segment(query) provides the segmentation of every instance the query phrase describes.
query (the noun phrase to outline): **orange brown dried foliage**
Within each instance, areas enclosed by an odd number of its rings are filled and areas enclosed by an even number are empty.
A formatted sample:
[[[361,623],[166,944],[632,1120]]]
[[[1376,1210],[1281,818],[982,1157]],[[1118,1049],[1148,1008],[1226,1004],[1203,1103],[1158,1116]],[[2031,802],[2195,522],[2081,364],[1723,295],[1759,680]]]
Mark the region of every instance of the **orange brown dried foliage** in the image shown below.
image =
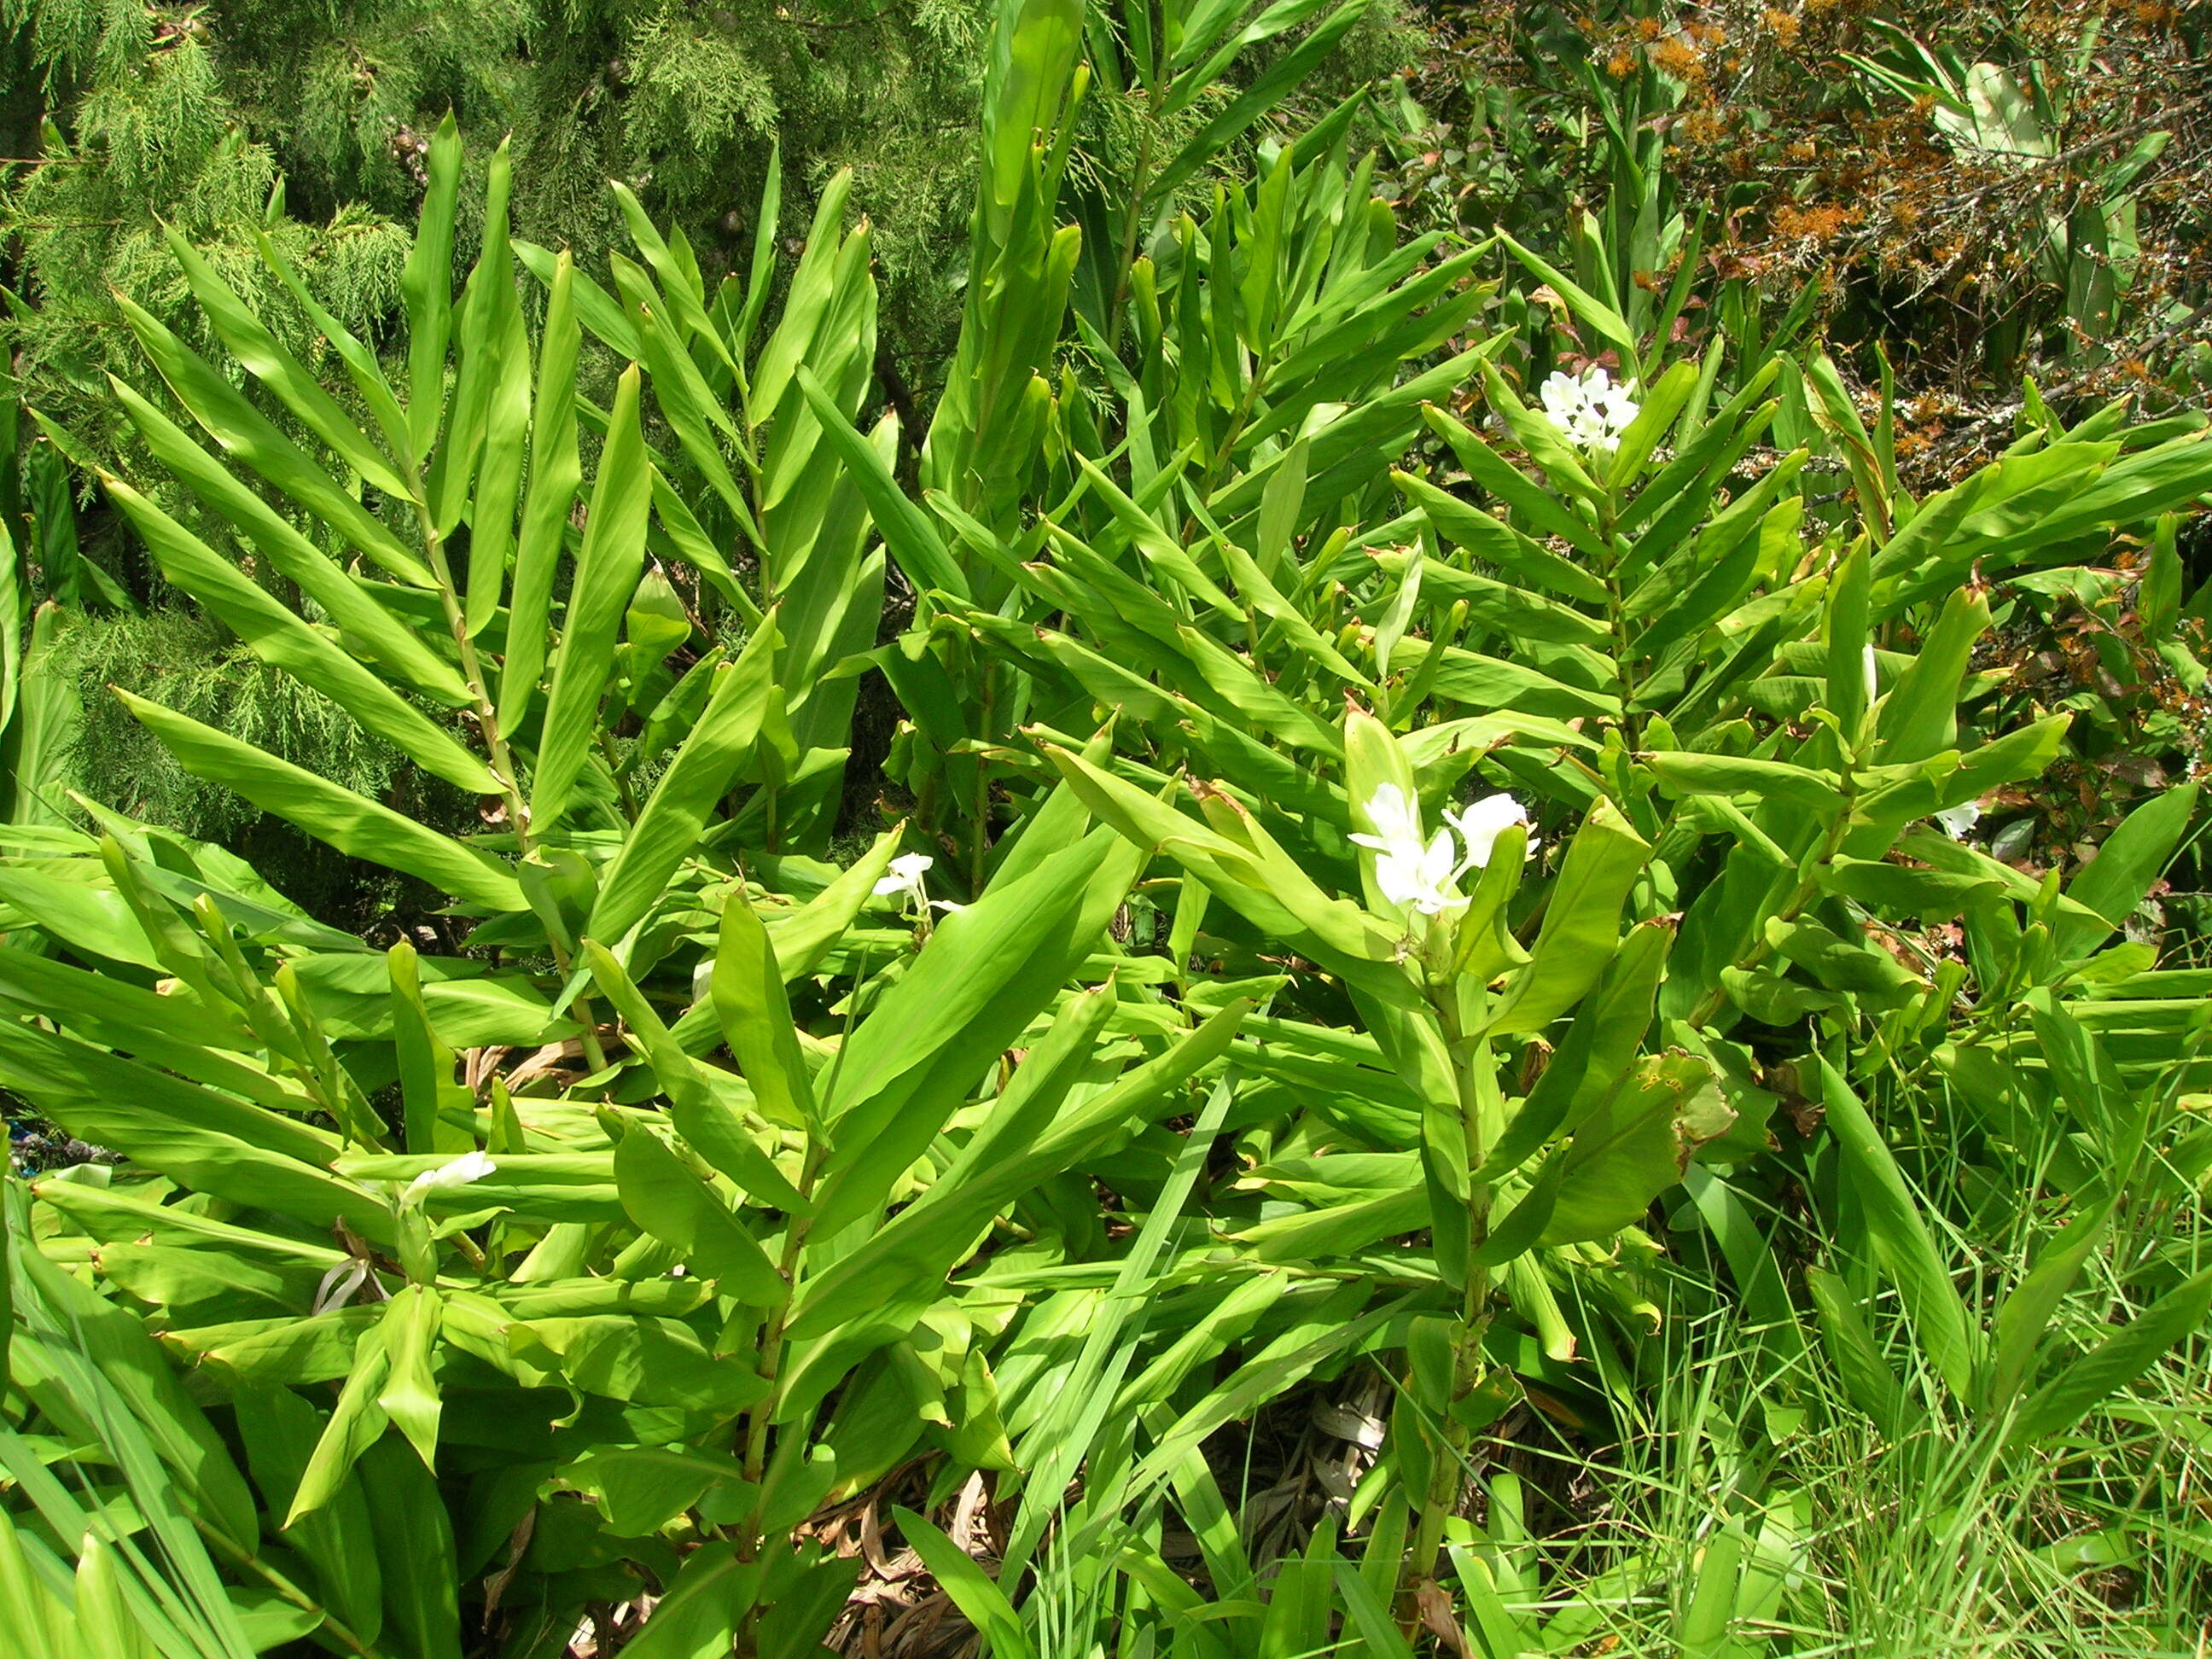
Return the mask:
[[[1886,351],[1906,386],[1939,394],[1957,425],[2000,447],[2010,434],[1996,413],[2017,404],[2020,376],[2032,373],[2048,395],[2085,402],[2131,392],[2152,404],[2208,404],[2212,374],[2212,7],[2101,0],[1717,0],[1697,4],[1629,0],[1522,3],[1431,5],[1437,52],[1411,84],[1446,131],[1430,155],[1459,155],[1461,177],[1428,193],[1476,234],[1498,223],[1552,243],[1577,207],[1601,207],[1607,182],[1605,145],[1589,137],[1602,100],[1637,94],[1665,135],[1667,210],[1707,224],[1705,258],[1712,282],[1748,279],[1778,308],[1811,282],[1823,286],[1822,329],[1836,349]],[[2021,81],[2039,76],[2053,119],[2038,132],[2049,155],[2027,161],[1966,143],[1938,125],[1937,100],[1882,84],[1862,63],[1911,67],[1914,41],[1960,64],[1992,63]],[[2084,227],[2124,197],[2131,203],[2134,259],[2068,258]],[[2112,166],[2158,131],[2166,146],[2120,193],[2105,187]],[[1931,441],[1947,473],[1973,458]]]

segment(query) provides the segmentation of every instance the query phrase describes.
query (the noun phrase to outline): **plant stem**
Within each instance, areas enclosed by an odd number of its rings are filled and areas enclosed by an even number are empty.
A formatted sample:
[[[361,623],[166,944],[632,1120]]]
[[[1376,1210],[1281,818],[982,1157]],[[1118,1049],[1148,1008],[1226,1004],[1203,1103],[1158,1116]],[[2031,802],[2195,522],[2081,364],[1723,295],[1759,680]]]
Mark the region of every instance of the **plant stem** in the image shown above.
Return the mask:
[[[1421,1497],[1419,1524],[1401,1576],[1400,1618],[1409,1637],[1418,1620],[1413,1601],[1420,1587],[1432,1580],[1448,1519],[1458,1506],[1468,1449],[1474,1437],[1455,1408],[1484,1379],[1483,1344],[1490,1318],[1491,1269],[1470,1260],[1463,1285],[1459,1327],[1453,1337],[1452,1374],[1427,1492]],[[1468,1176],[1486,1164],[1495,1125],[1478,1079],[1480,1069],[1492,1064],[1487,1040],[1464,1036],[1454,988],[1434,1000],[1456,1067]],[[1486,1243],[1492,1187],[1471,1184],[1468,1194],[1470,1257]]]
[[[426,504],[418,495],[414,502],[428,561],[437,581],[441,603],[456,645],[465,683],[474,702],[472,714],[484,738],[492,772],[501,783],[507,820],[514,836],[518,856],[526,856],[531,848],[527,805],[521,794],[518,773],[509,748],[499,728],[495,706],[490,697],[447,556],[443,537],[436,531]],[[574,1005],[581,1026],[581,1048],[594,1073],[604,1070],[607,1060],[597,1036],[597,1019],[588,992],[578,994]],[[571,971],[568,954],[549,933],[548,944],[564,977]]]
[[[765,1312],[760,1335],[757,1374],[768,1387],[763,1396],[747,1413],[740,1454],[741,1477],[762,1496],[743,1522],[738,1542],[739,1560],[749,1563],[757,1560],[765,1540],[760,1503],[766,1498],[763,1478],[768,1455],[768,1441],[780,1393],[785,1337],[799,1256],[808,1231],[809,1217],[791,1216],[777,1268],[784,1286],[781,1299]],[[746,1656],[757,1653],[759,1607],[757,1604],[747,1610],[738,1634],[737,1652]],[[819,1144],[810,1136],[797,1188],[802,1196],[811,1200],[817,1175]]]

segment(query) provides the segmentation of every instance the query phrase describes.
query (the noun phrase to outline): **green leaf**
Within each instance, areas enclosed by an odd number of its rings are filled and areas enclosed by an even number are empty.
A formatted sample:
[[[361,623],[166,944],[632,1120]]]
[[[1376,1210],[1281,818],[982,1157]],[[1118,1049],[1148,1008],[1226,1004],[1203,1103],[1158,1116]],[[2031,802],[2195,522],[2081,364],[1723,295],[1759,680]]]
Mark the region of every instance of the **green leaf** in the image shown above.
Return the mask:
[[[1235,1001],[1169,1049],[1070,1108],[1066,1102],[1080,1073],[1055,1063],[1053,1054],[1035,1050],[948,1170],[857,1249],[810,1280],[791,1328],[803,1335],[829,1335],[876,1309],[898,1305],[937,1287],[994,1214],[1068,1168],[1103,1153],[1139,1124],[1165,1115],[1183,1100],[1182,1087],[1225,1051],[1246,1007]],[[1078,1005],[1054,1030],[1072,1047],[1113,1011],[1109,995],[1089,1011]]]
[[[1902,1388],[1846,1285],[1838,1276],[1817,1267],[1807,1267],[1806,1278],[1824,1342],[1849,1399],[1880,1425],[1895,1425],[1899,1419],[1905,1402]]]
[[[1639,757],[1653,771],[1671,799],[1693,795],[1752,796],[1759,800],[1778,799],[1820,813],[1831,813],[1842,805],[1844,797],[1833,773],[1787,763],[1723,755],[1662,750]]]
[[[390,1368],[385,1329],[381,1322],[362,1332],[355,1347],[351,1365],[333,1412],[307,1463],[283,1524],[287,1529],[332,1499],[362,1456],[382,1435],[390,1419],[379,1402]]]
[[[650,912],[685,859],[695,853],[709,816],[742,767],[749,761],[780,689],[773,675],[778,638],[772,615],[752,635],[738,660],[716,670],[708,703],[664,773],[601,881],[586,930],[599,939],[619,939]]]
[[[2091,910],[2115,929],[2124,923],[2164,872],[2192,823],[2201,788],[2193,781],[2168,788],[2136,808],[2105,840],[2094,860],[2066,885],[2067,896]],[[2063,959],[2075,959],[2102,942],[2108,933],[2087,922],[2070,920],[2059,922],[2055,938]]]
[[[1618,350],[1624,376],[1631,378],[1641,377],[1640,354],[1635,333],[1619,313],[1507,233],[1499,230],[1498,240],[1543,283],[1559,295],[1576,318]]]
[[[1531,584],[1589,604],[1607,605],[1609,597],[1602,582],[1588,571],[1482,510],[1411,474],[1394,471],[1391,481],[1412,504],[1423,509],[1440,538]],[[1521,489],[1534,493],[1535,487],[1521,479]],[[1504,481],[1493,476],[1488,481],[1493,489]],[[1497,466],[1510,473],[1512,470],[1500,459]]]
[[[651,481],[640,427],[638,371],[632,366],[619,382],[552,673],[530,803],[531,829],[540,835],[561,817],[593,743],[600,703],[612,682],[617,632],[643,568]]]
[[[343,1483],[331,1500],[285,1530],[281,1539],[313,1565],[319,1599],[361,1638],[374,1643],[383,1626],[382,1574],[366,1499],[356,1475]],[[269,1513],[288,1514],[321,1431],[322,1415],[286,1388],[257,1387],[241,1389],[234,1398],[240,1419],[252,1423],[253,1431],[242,1437],[249,1464]]]
[[[758,1589],[758,1571],[740,1562],[734,1547],[710,1542],[691,1552],[641,1631],[623,1649],[629,1659],[724,1659],[731,1653],[739,1626]]]
[[[173,710],[117,688],[113,695],[159,739],[186,771],[224,787],[346,854],[416,878],[468,904],[495,912],[525,911],[528,903],[513,874],[501,862],[386,807]]]
[[[2026,1401],[2013,1421],[2010,1438],[2014,1445],[2042,1444],[2066,1433],[2080,1419],[2133,1382],[2176,1345],[2201,1334],[2212,1307],[2212,1268],[2197,1273],[2158,1299],[2125,1326],[2074,1359]]]
[[[2036,1363],[2052,1319],[2092,1253],[2103,1240],[2112,1214],[2113,1203],[2110,1200],[2094,1205],[2041,1249],[2033,1266],[2001,1304],[1992,1325],[1994,1345],[1983,1409],[2002,1413],[2033,1379]]]
[[[366,435],[180,233],[168,226],[164,236],[203,312],[238,361],[372,486],[400,500],[411,499],[414,491]]]
[[[529,482],[516,546],[504,659],[500,671],[497,715],[501,730],[512,733],[523,728],[545,659],[551,600],[571,513],[581,481],[576,423],[576,374],[581,339],[574,299],[575,280],[571,256],[565,249],[554,263],[540,342],[535,399],[531,413]]]
[[[821,1133],[811,1073],[806,1067],[785,990],[788,977],[780,965],[777,949],[741,890],[726,900],[710,981],[710,999],[720,1028],[763,1115],[771,1121]]]
[[[984,1069],[1054,998],[1091,945],[1086,918],[1099,927],[1126,891],[1141,858],[1101,830],[1015,879],[994,883],[975,902],[939,922],[924,950],[848,1041],[823,1112],[836,1147],[824,1164],[817,1226],[827,1231],[871,1212],[886,1198],[896,1179],[924,1152]],[[1113,888],[1101,912],[1099,896]]]
[[[424,589],[435,586],[428,568],[345,489],[220,374],[149,313],[119,293],[114,300],[157,369],[182,405],[222,447],[403,582]]]
[[[1601,799],[1588,815],[1568,847],[1564,864],[1547,902],[1543,923],[1527,968],[1520,970],[1491,1030],[1501,1033],[1540,1030],[1572,1006],[1601,978],[1618,945],[1620,908],[1652,850],[1610,801]]]
[[[562,1472],[565,1482],[597,1498],[607,1530],[623,1537],[646,1537],[655,1534],[712,1491],[718,1504],[749,1510],[757,1497],[757,1489],[740,1478],[739,1465],[729,1456],[715,1457],[674,1447],[603,1447]]]
[[[252,1494],[223,1441],[179,1382],[169,1363],[137,1316],[58,1268],[30,1242],[10,1200],[10,1274],[20,1279],[10,1296],[27,1320],[33,1310],[64,1325],[72,1353],[97,1370],[106,1398],[53,1400],[40,1385],[41,1407],[74,1420],[76,1413],[120,1407],[186,1494],[201,1524],[234,1548],[252,1549],[258,1537]],[[112,1431],[95,1419],[88,1427],[103,1437]]]
[[[327,698],[364,728],[393,744],[427,770],[471,793],[497,794],[501,783],[482,762],[390,688],[387,684],[124,482],[111,476],[103,479],[108,492],[137,529],[167,578],[230,628],[257,655],[294,675]]]
[[[410,252],[402,274],[401,289],[408,319],[409,417],[412,447],[417,457],[428,457],[437,437],[446,401],[444,380],[451,332],[453,249],[463,148],[450,110],[441,121],[432,141],[428,159],[428,183]]]
[[[1553,1245],[1609,1237],[1640,1219],[1657,1196],[1675,1184],[1696,1146],[1724,1132],[1735,1118],[1721,1095],[1714,1067],[1703,1059],[1677,1052],[1646,1057],[1577,1130],[1565,1152],[1553,1155],[1563,1164],[1542,1243]]]
[[[392,1650],[418,1659],[462,1659],[461,1624],[453,1527],[445,1501],[429,1471],[396,1442],[388,1438],[365,1449],[360,1459],[360,1474],[384,1568],[388,1635]]]
[[[436,1291],[424,1285],[409,1285],[392,1295],[381,1326],[389,1367],[375,1404],[410,1441],[426,1468],[434,1468],[441,1407],[438,1389],[430,1370],[431,1356],[441,1319],[442,1306]]]
[[[750,1126],[710,1086],[617,959],[600,945],[586,940],[581,961],[638,1040],[653,1066],[657,1083],[668,1101],[670,1116],[685,1145],[760,1204],[804,1215],[813,1209],[775,1166],[755,1138]]]
[[[1854,1178],[1870,1241],[1899,1291],[1923,1349],[1954,1395],[1968,1398],[1978,1370],[1980,1334],[1965,1306],[1892,1153],[1846,1079],[1823,1057],[1818,1068],[1827,1125]]]
[[[876,447],[855,428],[806,367],[797,369],[797,380],[820,426],[823,438],[836,452],[865,500],[890,555],[917,592],[938,589],[965,600],[972,592],[959,566],[926,515],[905,494]]]
[[[457,669],[404,621],[385,608],[364,585],[299,532],[255,493],[140,395],[119,380],[110,380],[111,389],[157,459],[205,505],[239,529],[275,569],[294,583],[329,617],[349,647],[380,663],[419,693],[453,708],[466,705],[471,695]]]
[[[947,1595],[989,1643],[992,1652],[1001,1659],[1035,1659],[1035,1650],[1030,1644],[1012,1607],[1000,1587],[986,1576],[979,1565],[932,1523],[902,1507],[894,1506],[892,1512],[901,1532]]]
[[[789,1289],[763,1251],[713,1189],[690,1173],[650,1130],[633,1124],[621,1139],[615,1154],[616,1179],[624,1208],[636,1225],[678,1249],[695,1270],[719,1281],[725,1293],[756,1307],[781,1305]]]

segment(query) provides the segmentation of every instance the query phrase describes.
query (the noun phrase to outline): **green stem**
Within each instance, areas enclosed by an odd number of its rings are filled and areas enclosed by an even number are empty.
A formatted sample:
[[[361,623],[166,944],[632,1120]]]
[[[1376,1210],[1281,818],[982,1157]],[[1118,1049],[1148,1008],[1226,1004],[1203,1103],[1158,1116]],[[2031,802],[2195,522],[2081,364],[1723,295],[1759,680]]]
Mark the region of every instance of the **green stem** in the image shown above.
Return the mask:
[[[784,1287],[780,1299],[763,1315],[757,1373],[768,1386],[766,1392],[747,1413],[740,1449],[741,1477],[765,1498],[764,1480],[770,1430],[775,1413],[782,1376],[785,1337],[800,1255],[810,1226],[807,1216],[791,1216],[777,1268]],[[765,1540],[758,1504],[742,1523],[738,1543],[739,1559],[749,1564],[757,1559]],[[817,1144],[810,1138],[797,1187],[803,1198],[811,1199],[817,1170]],[[738,1652],[747,1656],[758,1652],[758,1606],[747,1610],[740,1630]]]
[[[518,856],[526,856],[531,848],[527,805],[520,792],[518,770],[498,723],[496,708],[490,696],[448,562],[442,536],[436,530],[427,506],[418,495],[414,503],[428,557],[436,580],[441,605],[456,645],[465,682],[474,704],[472,714],[485,740],[491,769],[501,785],[509,824],[514,835]],[[605,1068],[606,1058],[596,1034],[597,1021],[588,994],[580,994],[574,1004],[582,1025],[581,1046],[595,1073]],[[549,935],[548,943],[564,978],[570,970],[568,954]]]
[[[1109,345],[1118,351],[1121,328],[1128,295],[1149,176],[1158,137],[1158,123],[1155,112],[1158,96],[1157,88],[1148,94],[1139,155],[1129,188],[1129,204],[1124,223],[1115,289],[1109,307],[1108,337]]]
[[[1449,1518],[1458,1505],[1467,1455],[1474,1437],[1455,1408],[1477,1388],[1486,1374],[1483,1344],[1491,1315],[1492,1275],[1488,1266],[1470,1261],[1462,1291],[1460,1327],[1454,1338],[1451,1384],[1428,1489],[1419,1498],[1419,1517],[1413,1545],[1401,1569],[1399,1608],[1401,1622],[1409,1638],[1419,1623],[1415,1600],[1421,1587],[1432,1581]],[[1478,1067],[1492,1064],[1487,1041],[1468,1042],[1462,1028],[1455,991],[1448,991],[1434,1001],[1450,1050],[1458,1066],[1460,1104],[1469,1176],[1486,1163],[1495,1128],[1477,1081]],[[1479,1252],[1486,1240],[1493,1189],[1489,1183],[1469,1186],[1469,1255]]]

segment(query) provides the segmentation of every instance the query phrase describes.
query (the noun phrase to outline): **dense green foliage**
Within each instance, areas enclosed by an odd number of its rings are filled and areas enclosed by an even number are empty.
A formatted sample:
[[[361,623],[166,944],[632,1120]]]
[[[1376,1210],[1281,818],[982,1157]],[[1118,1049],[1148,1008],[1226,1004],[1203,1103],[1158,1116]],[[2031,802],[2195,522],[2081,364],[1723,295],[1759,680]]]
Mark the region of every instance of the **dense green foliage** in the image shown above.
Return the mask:
[[[2191,1507],[2211,1437],[2211,965],[2182,896],[2203,888],[2202,702],[2212,588],[2185,554],[2212,471],[2202,417],[2026,399],[2002,451],[1936,488],[1910,479],[1892,399],[1868,403],[1800,325],[1676,326],[1726,303],[1667,223],[1620,195],[1563,239],[1458,236],[1384,204],[1361,96],[1290,119],[1368,7],[1005,0],[978,60],[977,161],[944,394],[925,412],[884,394],[875,233],[842,172],[788,202],[771,169],[733,260],[618,181],[605,259],[527,237],[529,148],[434,128],[388,332],[320,305],[281,237],[255,243],[252,283],[185,231],[162,239],[172,305],[120,295],[98,484],[178,606],[106,625],[152,659],[112,704],[170,765],[375,876],[373,916],[319,915],[267,848],[176,829],[160,769],[64,794],[70,729],[104,729],[62,647],[102,596],[52,507],[11,517],[0,939],[0,1080],[12,1104],[108,1154],[7,1183],[0,1614],[56,1654],[682,1656],[852,1652],[1063,1656],[2196,1653],[2211,1568]],[[2049,691],[2015,643],[2100,610],[2173,696],[2112,672]],[[295,764],[297,726],[345,764]]]

